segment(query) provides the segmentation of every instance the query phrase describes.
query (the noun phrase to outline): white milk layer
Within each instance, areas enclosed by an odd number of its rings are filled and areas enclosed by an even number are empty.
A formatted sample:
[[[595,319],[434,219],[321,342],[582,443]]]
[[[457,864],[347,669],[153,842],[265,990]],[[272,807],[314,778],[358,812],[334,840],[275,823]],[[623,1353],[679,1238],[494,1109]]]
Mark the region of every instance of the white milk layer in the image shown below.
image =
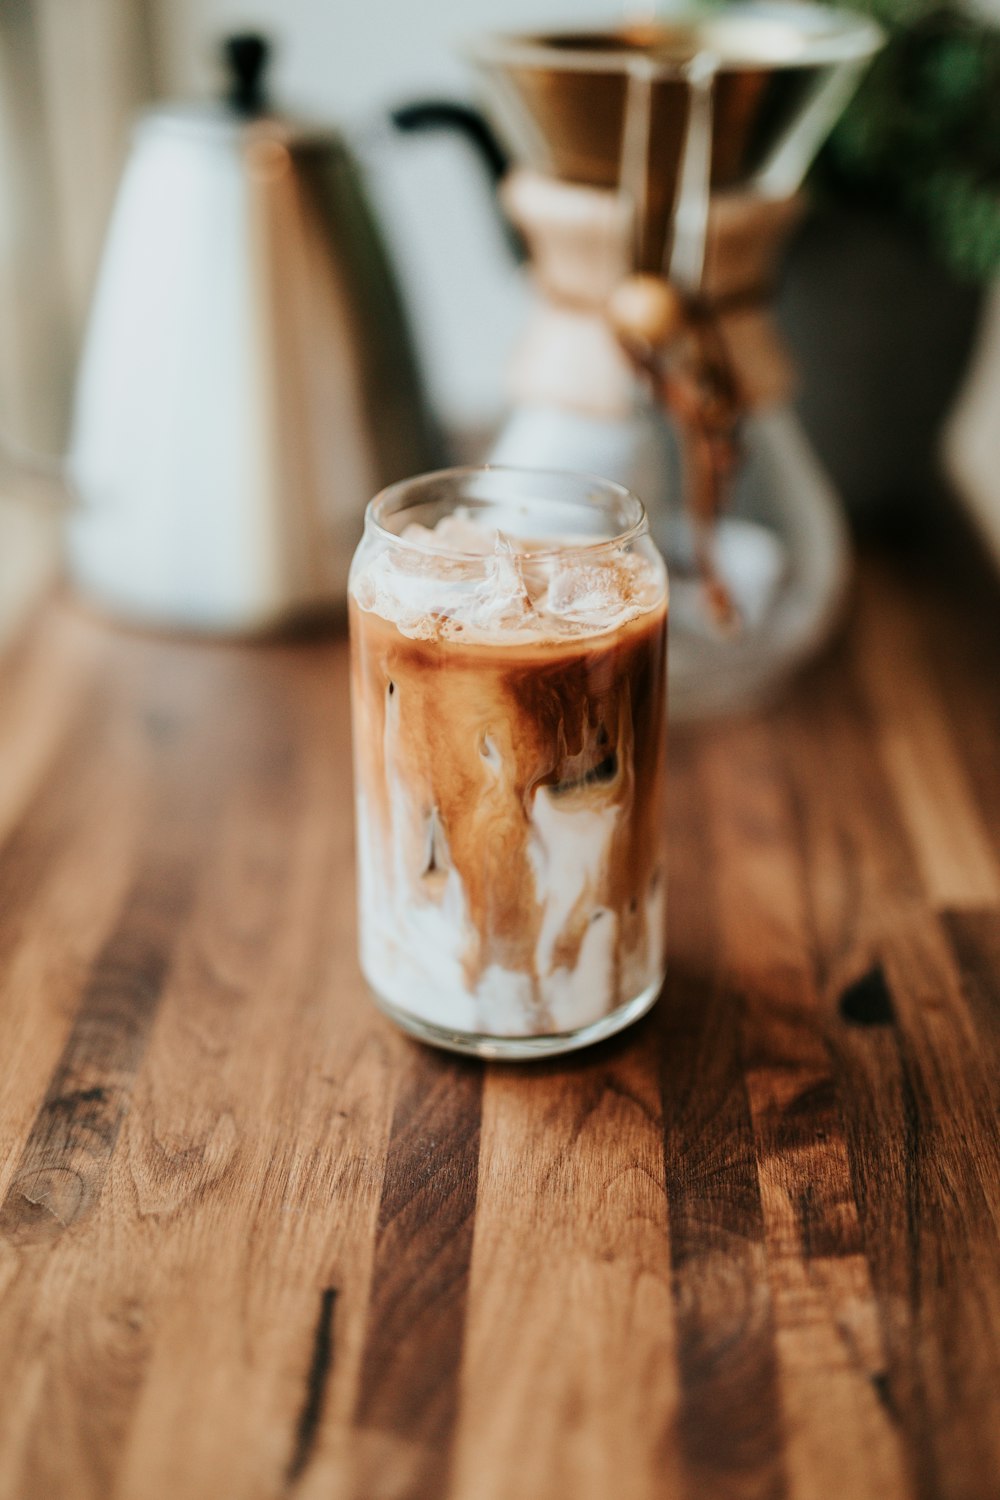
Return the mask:
[[[393,839],[390,870],[383,867],[381,830],[371,822],[363,795],[356,802],[359,867],[359,896],[362,970],[375,991],[397,1009],[449,1031],[507,1037],[573,1032],[593,1024],[661,982],[665,971],[663,880],[646,897],[645,939],[637,950],[619,954],[620,974],[613,975],[617,917],[605,907],[595,909],[573,968],[555,965],[551,949],[576,901],[586,898],[602,861],[616,810],[555,812],[551,798],[537,797],[533,852],[537,898],[544,914],[534,959],[537,978],[491,964],[472,988],[466,982],[462,959],[475,938],[459,876],[452,867],[431,900],[405,867],[405,839]],[[393,823],[395,832],[405,826],[406,817]]]

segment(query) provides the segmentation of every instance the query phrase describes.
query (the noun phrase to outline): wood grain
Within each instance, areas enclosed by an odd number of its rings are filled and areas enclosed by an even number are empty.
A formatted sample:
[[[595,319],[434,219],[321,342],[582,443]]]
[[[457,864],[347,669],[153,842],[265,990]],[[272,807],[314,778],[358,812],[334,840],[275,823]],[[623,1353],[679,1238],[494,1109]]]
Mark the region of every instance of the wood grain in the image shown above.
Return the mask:
[[[364,1437],[357,1450],[356,1493],[372,1498],[407,1493],[443,1493],[447,1483],[451,1435],[455,1427],[476,1200],[482,1078],[482,1066],[409,1045],[398,1090],[386,1154],[368,1309],[368,1333],[353,1422]]]
[[[672,1438],[677,1396],[655,1043],[652,1025],[646,1024],[626,1043],[607,1044],[572,1066],[491,1068],[484,1086],[481,1151],[456,1458],[451,1495],[487,1500],[517,1492],[527,1500],[552,1495],[641,1497],[661,1493],[675,1466]]]
[[[659,1007],[627,1036],[559,1064],[485,1067],[430,1052],[398,1034],[372,1007],[356,971],[346,652],[340,639],[234,648],[119,634],[54,601],[0,671],[0,1500],[603,1500],[994,1500],[1000,1493],[1000,589],[957,533],[924,558],[866,560],[847,636],[771,712],[673,737],[669,825],[671,973]]]
[[[786,1492],[773,1304],[766,1274],[765,1228],[751,1117],[739,1035],[740,998],[722,959],[720,918],[703,761],[696,745],[681,742],[673,749],[670,861],[670,976],[659,1012],[666,1172],[681,1398],[678,1436],[685,1470],[683,1494],[781,1498]]]

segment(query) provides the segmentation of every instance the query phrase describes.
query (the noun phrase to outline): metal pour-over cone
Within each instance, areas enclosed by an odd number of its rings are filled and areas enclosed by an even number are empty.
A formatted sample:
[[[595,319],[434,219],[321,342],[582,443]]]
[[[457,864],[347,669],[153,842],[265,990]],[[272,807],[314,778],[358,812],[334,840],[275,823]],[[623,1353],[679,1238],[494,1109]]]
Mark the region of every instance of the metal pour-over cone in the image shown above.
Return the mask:
[[[872,21],[851,12],[798,3],[748,3],[685,11],[653,21],[603,30],[491,35],[472,43],[469,53],[495,86],[498,106],[517,150],[529,166],[571,182],[632,192],[637,206],[636,264],[639,269],[678,271],[663,261],[672,244],[671,221],[688,192],[707,198],[709,190],[747,189],[775,198],[792,195],[849,97],[865,63],[882,43],[882,32]],[[698,253],[688,246],[686,280],[697,281]]]

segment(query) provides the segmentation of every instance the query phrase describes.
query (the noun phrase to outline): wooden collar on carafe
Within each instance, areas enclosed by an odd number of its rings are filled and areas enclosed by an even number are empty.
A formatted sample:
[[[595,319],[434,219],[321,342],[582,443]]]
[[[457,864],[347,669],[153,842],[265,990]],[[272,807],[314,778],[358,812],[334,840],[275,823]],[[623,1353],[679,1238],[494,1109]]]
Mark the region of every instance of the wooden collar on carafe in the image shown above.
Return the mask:
[[[787,401],[793,387],[793,367],[768,312],[781,253],[802,212],[802,195],[771,201],[748,193],[726,192],[713,195],[709,216],[703,283],[697,306],[711,315],[732,368],[743,410]],[[615,190],[576,185],[522,167],[510,173],[501,188],[504,207],[529,247],[534,278],[543,296],[555,302],[589,311],[604,311],[618,286],[631,274],[632,221],[627,201]]]

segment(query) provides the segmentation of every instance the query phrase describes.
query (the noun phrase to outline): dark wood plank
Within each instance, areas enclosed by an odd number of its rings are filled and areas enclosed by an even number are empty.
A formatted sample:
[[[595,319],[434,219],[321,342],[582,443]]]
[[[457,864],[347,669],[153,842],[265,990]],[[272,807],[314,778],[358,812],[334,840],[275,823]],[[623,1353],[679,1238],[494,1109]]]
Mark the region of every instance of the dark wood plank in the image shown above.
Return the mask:
[[[178,675],[178,648],[161,645],[158,654],[147,646],[145,682],[130,707],[146,745],[151,801],[138,830],[138,864],[115,925],[95,959],[82,991],[76,1017],[0,1210],[0,1233],[13,1243],[60,1234],[91,1210],[99,1195],[161,995],[179,931],[189,910],[218,799],[219,775],[229,751],[225,725],[204,716],[216,664],[206,657],[199,672],[185,662]],[[101,742],[101,730],[92,719],[72,729],[70,738]],[[113,664],[126,675],[135,668],[136,647],[125,644]],[[73,766],[56,765],[54,776],[58,789],[75,774]],[[33,833],[21,829],[17,845]]]
[[[562,1062],[489,1068],[484,1089],[479,1178],[457,1440],[450,1499],[504,1500],[513,1491],[526,1500],[565,1495],[591,1500],[614,1494],[624,1500],[648,1500],[677,1493],[677,1379],[664,1187],[656,1028],[651,1018],[624,1037]]]
[[[659,1013],[665,1166],[680,1381],[679,1439],[684,1462],[684,1494],[692,1496],[776,1498],[787,1493],[772,1300],[766,1273],[765,1233],[752,1122],[740,1043],[741,996],[722,963],[718,894],[714,876],[709,793],[702,774],[700,747],[685,739],[675,742],[671,752],[669,929],[670,975]]]
[[[134,1075],[145,1049],[168,968],[176,931],[190,907],[195,864],[189,859],[172,869],[159,857],[140,872],[125,900],[118,924],[97,957],[70,1034],[16,1168],[0,1213],[0,1232],[13,1243],[52,1237],[65,1231],[91,1210],[99,1197],[129,1099]]]
[[[793,788],[804,882],[817,941],[820,994],[844,1122],[865,1250],[878,1300],[887,1367],[881,1387],[886,1406],[902,1433],[914,1492],[922,1496],[965,1497],[1000,1484],[995,1438],[996,1300],[1000,1279],[989,1179],[996,1147],[996,1119],[986,1107],[986,1084],[960,993],[943,947],[931,901],[955,881],[953,828],[924,820],[927,792],[923,777],[904,777],[877,734],[872,755],[874,680],[862,661],[859,668],[868,696],[860,713],[844,714],[844,696],[853,682],[832,664],[816,674],[783,726],[787,773]],[[940,706],[929,696],[919,733],[945,744]],[[857,1007],[860,980],[884,996],[872,1015]],[[920,658],[903,654],[893,665],[898,674],[921,677]],[[850,651],[857,661],[867,647],[863,612]],[[896,688],[893,703],[912,700],[912,681]],[[940,868],[934,865],[934,837],[944,841]],[[925,842],[919,861],[912,852],[911,836]],[[917,798],[917,808],[900,805],[908,794]],[[971,1338],[964,1360],[956,1344]],[[975,825],[977,846],[984,849],[982,829]],[[978,1149],[970,1157],[970,1128]],[[973,816],[963,801],[961,819]],[[872,593],[867,609],[880,607]]]
[[[388,1145],[376,1237],[365,1347],[354,1420],[362,1434],[373,1429],[390,1443],[361,1443],[355,1486],[359,1500],[396,1500],[446,1492],[456,1419],[476,1198],[483,1065],[440,1055],[410,1043],[398,1092]]]
[[[874,741],[920,874],[922,886],[931,904],[958,907],[1000,903],[1000,866],[978,806],[955,728],[937,689],[937,681],[925,668],[920,612],[912,593],[883,569],[872,569],[863,576],[854,640],[853,665],[867,697]]]
[[[354,1446],[344,1446],[353,1416],[365,1329],[373,1244],[399,1061],[406,1044],[373,1012],[360,986],[355,957],[352,887],[343,877],[352,860],[352,831],[343,792],[350,729],[343,711],[347,663],[341,652],[321,646],[238,656],[231,665],[232,685],[243,705],[237,753],[213,858],[168,987],[125,1131],[127,1158],[118,1160],[121,1191],[136,1201],[139,1231],[156,1235],[169,1277],[145,1280],[148,1314],[167,1330],[154,1344],[121,1465],[122,1494],[143,1496],[152,1470],[167,1489],[186,1495],[348,1494]]]
[[[814,960],[779,736],[772,725],[746,724],[733,726],[704,750],[703,768],[712,814],[710,829],[718,889],[723,960],[739,995],[739,1025],[748,1099],[754,1132],[774,1321],[789,1492],[806,1497],[826,1491],[879,1500],[908,1493],[899,1436],[880,1396],[885,1366],[876,1299],[864,1253],[839,1100],[817,1002]],[[843,1442],[843,1431],[855,1434],[852,1443]]]
[[[1000,781],[996,751],[1000,738],[1000,698],[996,689],[1000,676],[1000,591],[995,564],[989,559],[971,524],[956,507],[943,518],[933,549],[918,550],[909,560],[905,576],[886,559],[880,571],[880,584],[888,585],[910,614],[914,648],[939,701],[981,817],[983,833],[1000,860]]]
[[[978,1044],[983,1050],[984,1067],[993,1078],[1000,1076],[1000,911],[993,909],[984,910],[946,911],[942,914],[943,927],[959,971],[963,993],[968,1005]]]

